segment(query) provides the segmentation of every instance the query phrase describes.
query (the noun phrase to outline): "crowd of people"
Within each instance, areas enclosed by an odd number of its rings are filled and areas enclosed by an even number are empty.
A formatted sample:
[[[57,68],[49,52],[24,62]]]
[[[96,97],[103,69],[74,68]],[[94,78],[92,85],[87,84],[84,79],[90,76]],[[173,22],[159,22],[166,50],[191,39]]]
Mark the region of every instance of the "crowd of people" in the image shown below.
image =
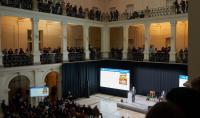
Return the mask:
[[[91,60],[96,59],[101,59],[101,52],[100,48],[96,48],[91,46],[89,46],[90,54],[90,58]]]
[[[169,53],[171,48],[169,47],[162,47],[159,51],[158,49],[153,47],[154,46],[150,46],[150,51],[149,49],[150,57],[150,61],[161,62],[169,62]]]
[[[43,48],[41,51],[40,60],[41,64],[46,64],[57,63],[61,63],[62,62],[62,58],[61,49],[60,47],[52,49],[53,48],[47,47],[49,48]]]
[[[83,61],[85,58],[85,53],[83,48],[79,47],[67,47],[67,49],[69,53],[68,58],[69,56],[69,61]]]
[[[123,49],[117,48],[111,48],[110,57],[112,59],[122,59],[122,53]]]
[[[15,49],[13,52],[13,49],[9,48],[11,49],[5,49],[2,51],[3,57],[3,65],[6,67],[20,66],[31,65],[33,64],[33,57],[30,50],[27,48],[25,52],[22,48],[18,49]]]
[[[58,2],[54,3],[50,0],[47,1],[49,2],[43,2],[45,1],[41,0],[38,3],[38,7],[39,11],[49,13],[61,15],[72,16],[70,17],[84,18],[88,18],[88,19],[100,21],[101,19],[101,10],[100,10],[97,8],[88,9],[88,8],[83,9],[83,7],[81,6],[78,7],[77,5],[73,5],[68,2],[67,3],[63,2]]]
[[[187,63],[188,61],[188,49],[186,48],[184,49],[180,49],[180,50],[177,55],[177,62],[182,63]]]
[[[4,6],[7,6],[12,7],[25,9],[32,10],[33,6],[32,0],[0,0],[0,4]]]
[[[45,46],[42,50],[41,48],[41,52],[42,54],[53,53],[61,53],[61,48],[60,47],[52,49],[51,47],[45,48]]]
[[[175,10],[177,14],[184,13],[188,12],[189,4],[188,0],[181,0],[179,4],[178,0],[175,0],[174,4],[175,8]]]
[[[129,13],[126,11],[123,13],[121,15],[117,9],[111,10],[109,11],[111,12],[104,12],[102,13],[100,9],[96,8],[90,8],[92,9],[87,8],[83,8],[82,6],[73,5],[68,2],[67,3],[63,1],[61,2],[52,2],[52,0],[48,0],[46,1],[42,0],[38,0],[38,3],[37,8],[38,6],[38,11],[42,12],[68,16],[82,18],[87,18],[91,20],[104,21],[110,21],[110,22],[114,21],[118,21],[120,16],[126,17],[126,19],[132,19],[141,18],[150,17],[151,11],[147,5],[146,9],[140,11],[136,11]],[[33,8],[33,4],[32,0],[1,0],[0,3],[5,6],[27,9],[32,10]],[[181,0],[179,4],[178,0],[175,0],[174,3],[175,10],[176,14],[185,13],[187,13],[188,12],[189,4],[188,0]]]
[[[130,60],[139,61],[143,61],[144,60],[144,56],[143,51],[144,53],[144,48],[139,47],[137,48],[133,47],[132,50],[130,47],[128,50],[128,59]]]
[[[52,103],[48,96],[43,101],[39,102],[40,103],[36,106],[30,104],[26,101],[15,101],[15,104],[12,104],[6,105],[4,99],[3,102],[1,104],[1,108],[3,112],[4,117],[7,118],[97,118],[102,117],[102,115],[99,110],[97,106],[96,105],[93,109],[91,106],[80,105],[75,103],[75,101],[67,97],[60,100],[57,100],[53,102]]]
[[[119,19],[119,12],[116,8],[116,10],[111,10],[110,13],[110,17],[109,21],[118,21]]]

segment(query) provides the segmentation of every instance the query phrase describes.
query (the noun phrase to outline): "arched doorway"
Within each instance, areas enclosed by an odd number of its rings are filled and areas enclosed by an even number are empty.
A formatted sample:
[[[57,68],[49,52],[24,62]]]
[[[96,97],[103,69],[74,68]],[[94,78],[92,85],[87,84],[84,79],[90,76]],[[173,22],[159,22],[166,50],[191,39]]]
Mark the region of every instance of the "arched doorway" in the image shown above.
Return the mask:
[[[58,89],[58,73],[54,71],[49,73],[48,73],[45,78],[46,87],[47,85],[49,89],[49,97],[51,101],[55,101],[58,95],[58,91],[57,93]]]
[[[12,104],[16,104],[22,101],[25,101],[29,103],[30,99],[29,92],[29,87],[30,83],[29,79],[25,76],[21,75],[19,75],[15,77],[10,81],[8,88],[9,86],[10,91],[9,92],[9,104],[12,103]]]

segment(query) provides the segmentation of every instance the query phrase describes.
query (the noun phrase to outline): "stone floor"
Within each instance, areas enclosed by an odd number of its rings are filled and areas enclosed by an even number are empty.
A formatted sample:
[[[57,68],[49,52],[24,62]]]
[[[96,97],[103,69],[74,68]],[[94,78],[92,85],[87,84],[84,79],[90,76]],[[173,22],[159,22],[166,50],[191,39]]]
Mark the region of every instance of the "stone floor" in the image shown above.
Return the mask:
[[[80,104],[81,105],[85,104],[86,105],[91,105],[91,107],[94,107],[96,104],[98,108],[99,108],[101,113],[103,114],[103,118],[122,118],[120,117],[124,116],[124,118],[145,118],[145,114],[143,114],[136,112],[124,109],[117,107],[117,104],[116,103],[120,101],[123,98],[114,96],[102,94],[96,94],[91,96],[89,97],[91,98],[82,98],[77,100],[76,103]]]

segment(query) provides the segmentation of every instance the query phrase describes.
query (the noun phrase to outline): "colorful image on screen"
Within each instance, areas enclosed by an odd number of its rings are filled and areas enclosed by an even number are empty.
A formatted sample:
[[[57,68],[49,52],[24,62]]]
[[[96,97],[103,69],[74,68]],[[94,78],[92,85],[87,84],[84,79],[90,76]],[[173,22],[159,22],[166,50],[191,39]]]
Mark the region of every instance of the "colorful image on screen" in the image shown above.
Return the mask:
[[[118,69],[105,68],[101,68],[100,73],[100,86],[103,87],[116,89],[125,90],[129,91],[130,87],[130,70]]]
[[[50,95],[49,94],[49,88],[47,87],[34,87],[30,89],[30,96],[33,97],[46,96]]]
[[[184,75],[179,75],[179,87],[184,87],[184,82],[185,84],[188,80],[188,76]]]

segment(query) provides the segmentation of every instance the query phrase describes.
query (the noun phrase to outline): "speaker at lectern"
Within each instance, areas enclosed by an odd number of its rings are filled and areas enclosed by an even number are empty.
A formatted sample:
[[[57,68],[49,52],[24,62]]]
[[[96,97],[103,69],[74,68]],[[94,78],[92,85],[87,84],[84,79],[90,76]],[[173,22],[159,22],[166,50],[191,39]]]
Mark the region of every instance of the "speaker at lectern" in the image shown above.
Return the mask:
[[[128,103],[132,103],[135,102],[135,98],[136,90],[134,86],[132,88],[128,93],[127,97],[127,101]]]

